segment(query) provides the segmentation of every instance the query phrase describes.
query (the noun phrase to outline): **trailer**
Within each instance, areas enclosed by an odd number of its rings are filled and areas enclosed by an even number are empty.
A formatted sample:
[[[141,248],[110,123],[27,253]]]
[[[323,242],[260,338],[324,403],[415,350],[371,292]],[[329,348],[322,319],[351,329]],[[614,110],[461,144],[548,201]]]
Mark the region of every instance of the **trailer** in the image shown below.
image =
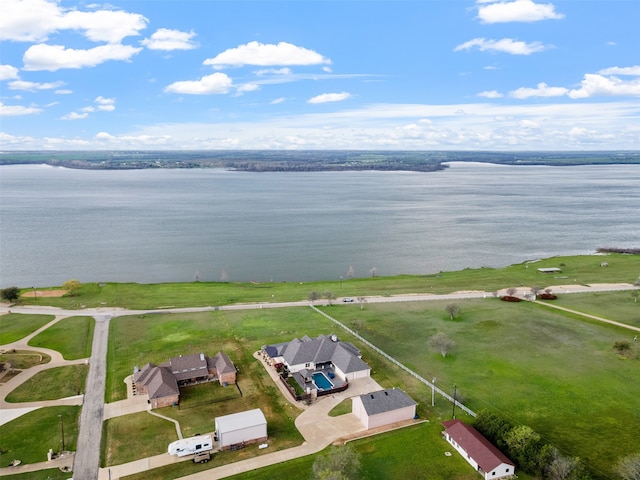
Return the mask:
[[[200,435],[180,440],[171,443],[168,447],[168,453],[171,455],[176,455],[179,457],[195,454],[202,452],[207,452],[213,450],[213,440],[210,435],[198,436]]]

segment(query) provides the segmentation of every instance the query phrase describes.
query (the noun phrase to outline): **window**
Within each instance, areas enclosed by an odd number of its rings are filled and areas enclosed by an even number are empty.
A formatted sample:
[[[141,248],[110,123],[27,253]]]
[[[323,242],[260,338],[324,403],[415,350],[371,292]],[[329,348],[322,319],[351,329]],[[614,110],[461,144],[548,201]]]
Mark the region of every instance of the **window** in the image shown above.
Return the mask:
[[[506,468],[505,471],[506,472],[508,473],[510,470],[509,468]]]

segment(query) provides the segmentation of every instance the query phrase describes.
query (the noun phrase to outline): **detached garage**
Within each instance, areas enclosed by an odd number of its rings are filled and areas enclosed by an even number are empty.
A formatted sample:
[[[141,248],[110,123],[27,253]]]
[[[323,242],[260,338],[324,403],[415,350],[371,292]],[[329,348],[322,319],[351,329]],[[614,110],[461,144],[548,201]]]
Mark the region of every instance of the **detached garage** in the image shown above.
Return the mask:
[[[215,424],[216,434],[220,450],[226,450],[236,446],[241,447],[248,443],[262,442],[267,440],[267,424],[266,419],[263,413],[260,409],[246,411],[215,418]]]
[[[368,429],[374,428],[413,419],[416,413],[416,402],[409,397],[406,393],[399,389],[392,389],[373,392],[354,397],[352,397],[352,411],[355,415],[363,424]]]

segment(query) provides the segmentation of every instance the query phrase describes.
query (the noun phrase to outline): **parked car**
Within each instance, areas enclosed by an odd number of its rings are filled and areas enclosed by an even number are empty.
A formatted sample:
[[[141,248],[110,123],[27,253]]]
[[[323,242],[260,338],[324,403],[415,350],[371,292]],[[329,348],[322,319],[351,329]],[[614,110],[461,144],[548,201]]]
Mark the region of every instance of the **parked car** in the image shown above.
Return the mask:
[[[354,299],[350,297],[344,297],[342,300],[343,302],[350,303],[354,302]]]

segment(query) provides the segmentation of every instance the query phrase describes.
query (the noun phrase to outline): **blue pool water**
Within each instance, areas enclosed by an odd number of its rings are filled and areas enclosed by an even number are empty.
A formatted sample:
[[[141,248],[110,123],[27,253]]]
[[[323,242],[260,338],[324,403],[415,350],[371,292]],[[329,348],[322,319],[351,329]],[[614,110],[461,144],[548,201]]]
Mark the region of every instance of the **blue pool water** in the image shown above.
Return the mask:
[[[333,388],[334,386],[324,374],[320,372],[315,372],[317,373],[313,373],[312,377],[315,384],[320,390],[329,390]]]

